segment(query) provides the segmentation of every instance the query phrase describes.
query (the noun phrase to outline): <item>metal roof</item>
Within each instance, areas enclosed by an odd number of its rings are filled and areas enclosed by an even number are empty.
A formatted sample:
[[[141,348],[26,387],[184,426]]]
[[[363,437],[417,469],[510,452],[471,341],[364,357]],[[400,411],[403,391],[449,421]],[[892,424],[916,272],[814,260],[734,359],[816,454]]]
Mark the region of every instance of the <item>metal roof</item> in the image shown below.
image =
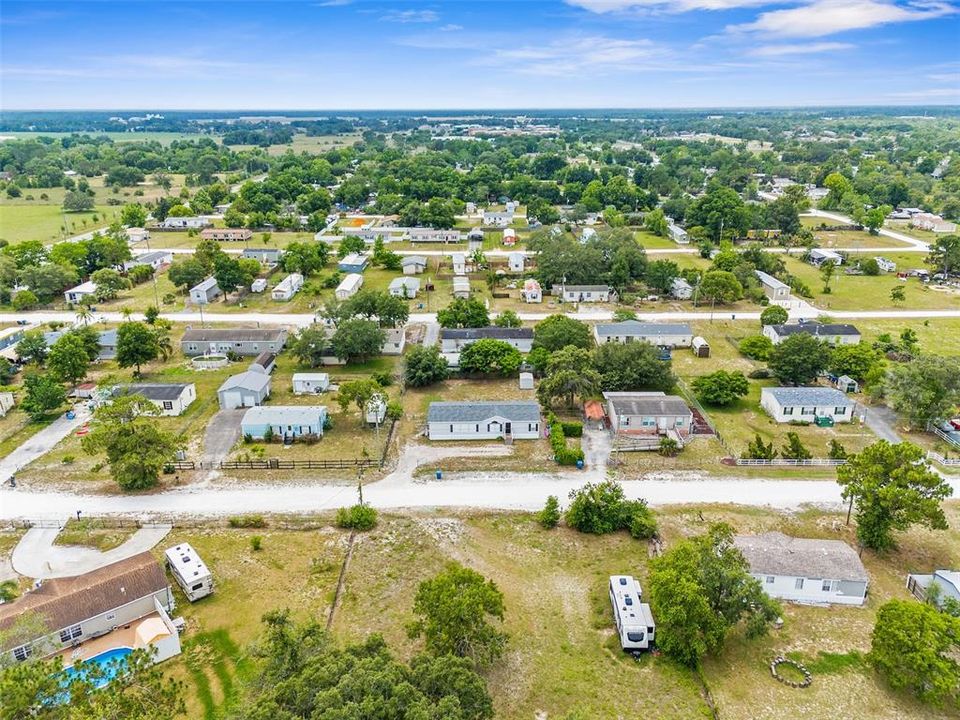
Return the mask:
[[[855,550],[842,541],[794,538],[779,532],[769,532],[756,536],[739,535],[734,538],[734,544],[742,552],[750,567],[750,571],[756,574],[801,577],[815,579],[831,579],[869,582],[869,576]]]
[[[532,328],[504,328],[493,326],[488,327],[455,329],[449,328],[440,329],[440,339],[478,340],[483,339],[532,339],[534,335]]]
[[[418,265],[427,265],[427,260],[425,256],[416,255],[412,255],[403,257],[401,261],[401,266]]]
[[[631,320],[621,322],[596,325],[596,331],[599,336],[627,336],[660,337],[664,336],[687,335],[692,336],[692,331],[690,325],[681,323],[677,324],[669,323],[648,323]]]
[[[777,335],[786,336],[803,333],[811,335],[815,337],[830,336],[859,336],[860,332],[854,325],[848,324],[825,324],[815,321],[808,321],[800,323],[794,323],[772,326]]]
[[[255,406],[247,410],[242,419],[242,424],[265,425],[315,425],[322,424],[323,419],[327,412],[326,406]]]
[[[500,417],[515,422],[540,422],[540,405],[534,401],[501,402],[495,401],[474,401],[472,402],[431,402],[428,411],[428,422],[476,422],[485,421],[494,417]]]
[[[186,384],[158,384],[142,383],[140,384],[131,384],[123,386],[116,386],[113,390],[113,395],[141,395],[149,400],[158,401],[175,400],[181,396],[184,391],[190,385]]]
[[[782,407],[803,406],[849,406],[855,404],[846,394],[835,388],[817,387],[774,387],[772,388],[762,388],[761,394],[770,394]]]
[[[604,392],[604,398],[610,401],[617,416],[644,416],[648,417],[659,416],[690,416],[692,412],[686,402],[678,396],[666,395],[662,392]]]
[[[217,342],[283,342],[286,336],[286,330],[282,328],[253,328],[235,327],[233,328],[207,328],[189,329],[185,331],[181,342],[202,342],[206,341]]]
[[[790,289],[790,286],[769,274],[759,270],[755,270],[755,275],[761,282],[761,283],[774,289]]]
[[[191,289],[191,292],[195,290],[200,291],[206,291],[218,286],[215,278],[211,276],[202,281],[196,285]]]
[[[264,373],[252,371],[246,371],[227,378],[218,389],[218,393],[229,390],[242,389],[259,392],[267,388],[270,383],[270,375]]]

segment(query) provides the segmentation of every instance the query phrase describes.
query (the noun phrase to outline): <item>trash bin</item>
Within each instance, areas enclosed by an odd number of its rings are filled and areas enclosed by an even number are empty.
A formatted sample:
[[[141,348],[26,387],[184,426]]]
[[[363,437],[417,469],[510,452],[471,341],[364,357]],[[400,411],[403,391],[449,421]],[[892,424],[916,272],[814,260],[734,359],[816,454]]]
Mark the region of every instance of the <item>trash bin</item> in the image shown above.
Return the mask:
[[[581,458],[576,461],[576,466],[578,470],[582,470],[584,467],[584,462]]]
[[[76,415],[75,416],[75,411],[71,410],[70,410],[66,412],[66,419],[71,420],[75,419]]]
[[[435,472],[436,479],[438,480],[442,480],[442,471],[438,468]]]

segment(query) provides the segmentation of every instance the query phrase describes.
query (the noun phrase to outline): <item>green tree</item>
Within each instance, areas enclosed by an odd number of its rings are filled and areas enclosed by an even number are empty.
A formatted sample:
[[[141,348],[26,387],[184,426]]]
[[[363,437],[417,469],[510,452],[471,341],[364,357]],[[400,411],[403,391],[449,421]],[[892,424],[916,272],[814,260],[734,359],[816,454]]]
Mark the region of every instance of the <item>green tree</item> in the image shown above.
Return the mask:
[[[71,190],[66,192],[62,205],[65,212],[84,212],[93,210],[95,205],[93,196],[84,192]]]
[[[648,264],[644,277],[644,279],[647,285],[663,294],[667,294],[671,292],[673,283],[681,275],[679,266],[675,262],[667,260],[656,260]]]
[[[146,224],[147,218],[147,211],[142,205],[135,203],[128,203],[122,209],[120,215],[120,220],[122,224],[128,227],[142,227]]]
[[[25,311],[33,309],[38,305],[39,301],[38,297],[29,289],[22,289],[17,292],[12,301],[12,304],[15,310],[20,311]]]
[[[565,400],[565,406],[572,409],[576,397],[584,399],[599,392],[601,381],[600,375],[593,367],[591,353],[583,348],[570,345],[550,354],[543,370],[545,374],[537,389],[537,397],[545,407],[550,407],[559,399]]]
[[[773,352],[774,348],[773,342],[767,337],[763,335],[754,335],[747,337],[740,341],[738,348],[741,353],[747,357],[755,360],[764,361],[768,360]]]
[[[827,368],[829,372],[838,376],[846,375],[862,382],[866,379],[875,366],[882,362],[879,352],[871,346],[864,343],[860,343],[852,345],[839,345],[833,348]]]
[[[522,326],[522,322],[517,313],[511,310],[507,310],[498,314],[493,323],[496,327],[509,328],[518,328]]]
[[[627,529],[635,537],[652,537],[656,532],[656,522],[655,517],[644,500],[627,500],[621,484],[611,481],[604,481],[596,483],[587,483],[583,487],[571,491],[569,497],[571,501],[564,515],[567,525],[581,532],[600,535]]]
[[[459,366],[462,372],[469,373],[498,374],[502,376],[511,376],[517,372],[522,362],[522,355],[516,348],[506,341],[486,338],[478,340],[465,347],[460,353]]]
[[[106,301],[116,298],[121,290],[129,289],[130,285],[130,281],[125,278],[117,271],[111,268],[103,268],[92,273],[90,280],[97,286],[93,296],[99,301]]]
[[[449,375],[449,367],[446,359],[442,356],[438,347],[417,345],[407,352],[404,361],[404,376],[406,384],[411,387],[423,387],[441,382],[447,379]]]
[[[386,338],[386,334],[375,321],[359,319],[351,319],[339,324],[330,341],[330,346],[337,358],[352,362],[363,361],[380,354]]]
[[[41,366],[45,363],[49,350],[46,340],[42,331],[36,330],[25,332],[23,337],[17,344],[15,348],[17,356],[23,363],[28,364],[33,363]]]
[[[644,221],[644,226],[647,230],[656,235],[662,237],[667,237],[668,233],[668,224],[663,209],[657,208],[645,214]]]
[[[77,334],[67,333],[57,339],[51,348],[47,360],[47,368],[57,380],[74,385],[86,375],[90,362],[84,342]]]
[[[159,354],[159,348],[156,335],[150,327],[141,322],[123,322],[117,332],[117,344],[116,357],[119,367],[124,368],[135,366],[135,374],[140,375],[141,364],[156,360]]]
[[[677,378],[672,374],[670,361],[661,360],[658,348],[646,342],[634,342],[632,343],[606,343],[598,347],[594,352],[594,367],[601,376],[601,389],[605,391],[627,391],[656,390],[667,391],[673,388]]]
[[[586,324],[561,314],[554,314],[536,324],[534,328],[534,347],[542,347],[548,351],[553,352],[568,346],[574,346],[587,349],[593,347],[593,339],[589,328]]]
[[[742,554],[733,543],[733,529],[721,523],[712,527],[707,534],[679,541],[660,557],[652,560],[648,584],[652,609],[657,621],[657,644],[666,653],[686,665],[697,667],[704,655],[719,651],[731,629],[744,622],[746,637],[751,638],[764,634],[780,614],[780,606],[765,594],[759,582],[749,574],[749,567]]]
[[[892,408],[909,422],[912,427],[923,430],[928,424],[948,418],[960,401],[960,356],[940,356],[923,354],[913,358],[908,362],[891,364],[883,382],[884,392]]]
[[[156,486],[163,467],[173,459],[176,452],[185,448],[182,436],[164,430],[153,418],[161,413],[156,405],[139,395],[121,395],[95,411],[90,432],[82,438],[81,444],[85,452],[91,455],[104,453],[110,468],[111,475],[121,489],[128,491],[144,490]]]
[[[769,369],[783,384],[798,385],[809,384],[828,366],[830,358],[830,347],[808,333],[797,333],[788,337],[774,347],[769,359]]]
[[[35,422],[44,419],[48,414],[62,406],[66,401],[66,394],[63,387],[52,375],[30,374],[25,377],[24,382],[25,393],[19,407]]]
[[[936,267],[946,276],[960,268],[960,235],[952,234],[939,237],[930,247],[929,254],[925,262]]]
[[[699,287],[702,298],[721,304],[728,304],[743,298],[743,286],[733,273],[720,270],[712,270],[704,273]]]
[[[960,663],[957,659],[960,654],[960,619],[941,612],[928,604],[901,600],[891,600],[879,608],[872,636],[871,649],[868,656],[875,668],[891,687],[898,690],[907,690],[921,700],[937,706],[948,702],[955,707],[960,707]]]
[[[867,258],[860,261],[859,266],[864,275],[869,276],[879,276],[881,272],[878,262],[875,258]]]
[[[812,454],[802,443],[797,432],[787,432],[787,443],[781,447],[780,454],[782,458],[792,460],[807,460],[812,458]]]
[[[888,205],[880,205],[865,212],[863,223],[867,228],[870,235],[879,235],[879,229],[883,227],[886,216],[892,212],[892,207]]]
[[[302,243],[298,242],[289,244],[285,250],[281,262],[283,269],[287,272],[297,272],[307,277],[322,270],[329,258],[329,246],[324,243]]]
[[[781,325],[787,322],[789,318],[788,310],[778,305],[770,305],[764,309],[761,313],[760,321],[762,326],[773,325]]]
[[[741,397],[746,396],[749,392],[749,382],[742,372],[736,371],[731,372],[719,370],[713,373],[697,377],[692,384],[693,389],[701,400],[707,404],[722,406],[731,404]]]
[[[241,260],[224,254],[216,258],[214,262],[213,275],[224,296],[242,287],[249,286],[253,278],[253,274],[248,267],[243,264]]]
[[[302,329],[292,344],[292,351],[301,364],[314,368],[323,364],[323,360],[330,343],[324,329],[318,326],[310,326]]]
[[[823,293],[828,294],[832,292],[830,284],[838,266],[832,261],[827,261],[822,264],[820,268],[820,276],[823,282]]]
[[[905,288],[899,285],[892,288],[890,292],[890,300],[895,304],[899,304],[904,302],[906,297],[905,294]]]
[[[748,443],[748,448],[740,455],[744,459],[752,459],[773,460],[777,455],[772,442],[768,443],[764,443],[762,436],[757,433],[754,439]]]
[[[923,450],[908,442],[893,444],[880,440],[848,458],[847,463],[837,468],[837,481],[842,489],[842,496],[854,506],[858,540],[862,546],[879,551],[888,550],[895,545],[894,531],[904,531],[916,523],[934,529],[946,529],[947,525],[941,502],[952,494],[951,485],[930,469]]]
[[[487,309],[483,302],[475,298],[456,298],[451,304],[437,313],[437,322],[444,328],[472,328],[487,327],[490,323]]]
[[[365,420],[367,407],[374,397],[381,394],[382,389],[378,382],[369,378],[361,378],[349,381],[340,384],[336,400],[344,414],[352,403],[355,406],[362,422]]]
[[[558,525],[561,518],[561,513],[558,498],[553,495],[549,495],[546,501],[543,509],[537,513],[537,520],[540,525],[546,529],[553,529]]]
[[[414,614],[418,617],[406,628],[411,639],[424,637],[426,649],[435,656],[451,655],[469,659],[477,667],[488,667],[503,654],[508,638],[492,621],[503,621],[505,609],[503,595],[494,582],[486,579],[478,573],[457,563],[449,563],[441,573],[420,583],[414,602]]]
[[[179,260],[172,264],[168,272],[168,279],[184,293],[205,279],[208,275],[208,270],[201,262],[194,258],[190,258],[185,260]]]

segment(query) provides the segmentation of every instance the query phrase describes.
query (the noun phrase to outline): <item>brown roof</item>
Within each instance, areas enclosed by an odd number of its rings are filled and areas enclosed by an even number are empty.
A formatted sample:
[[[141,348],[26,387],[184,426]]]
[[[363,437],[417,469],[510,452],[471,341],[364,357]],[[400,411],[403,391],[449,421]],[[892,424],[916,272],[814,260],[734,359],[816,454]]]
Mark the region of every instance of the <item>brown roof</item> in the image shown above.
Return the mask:
[[[49,630],[53,632],[86,620],[168,587],[166,576],[163,569],[149,552],[144,552],[80,576],[45,580],[38,589],[26,593],[15,601],[0,606],[0,632],[13,625],[18,617],[29,611],[38,613],[43,617]]]
[[[605,416],[605,411],[603,405],[598,401],[594,400],[590,400],[584,403],[584,414],[587,420],[602,420]]]

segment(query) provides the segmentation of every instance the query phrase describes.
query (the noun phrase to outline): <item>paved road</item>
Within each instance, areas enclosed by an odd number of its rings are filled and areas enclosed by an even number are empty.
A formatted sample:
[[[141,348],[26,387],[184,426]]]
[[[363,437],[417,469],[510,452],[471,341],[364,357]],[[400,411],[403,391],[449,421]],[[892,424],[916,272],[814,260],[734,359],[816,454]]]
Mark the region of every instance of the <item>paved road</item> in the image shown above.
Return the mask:
[[[90,414],[85,405],[77,405],[75,409],[76,415],[75,419],[69,420],[63,415],[27,440],[0,461],[0,482],[7,482],[8,478],[20,469],[51,450],[65,437],[89,420]]]
[[[117,547],[105,552],[82,546],[58,546],[53,544],[61,528],[31,528],[14,549],[11,559],[13,567],[19,574],[32,578],[44,579],[77,576],[125,559],[153,548],[169,533],[171,526],[166,525],[156,528],[141,528],[126,541]]]

